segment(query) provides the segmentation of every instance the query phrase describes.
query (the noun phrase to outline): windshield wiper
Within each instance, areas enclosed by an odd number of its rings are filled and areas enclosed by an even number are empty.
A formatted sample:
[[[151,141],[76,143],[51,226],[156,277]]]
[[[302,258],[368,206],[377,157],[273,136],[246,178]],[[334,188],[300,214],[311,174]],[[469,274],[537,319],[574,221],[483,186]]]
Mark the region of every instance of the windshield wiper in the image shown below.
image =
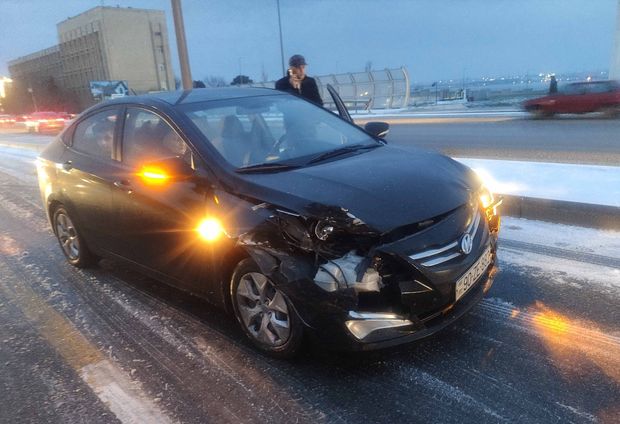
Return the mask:
[[[235,169],[237,173],[252,173],[271,172],[287,170],[294,169],[299,167],[299,165],[288,164],[282,163],[262,163],[260,164],[252,165]]]
[[[318,162],[334,157],[353,152],[363,150],[373,149],[382,146],[379,144],[363,145],[357,144],[343,147],[320,154],[309,161],[308,164],[310,164]]]

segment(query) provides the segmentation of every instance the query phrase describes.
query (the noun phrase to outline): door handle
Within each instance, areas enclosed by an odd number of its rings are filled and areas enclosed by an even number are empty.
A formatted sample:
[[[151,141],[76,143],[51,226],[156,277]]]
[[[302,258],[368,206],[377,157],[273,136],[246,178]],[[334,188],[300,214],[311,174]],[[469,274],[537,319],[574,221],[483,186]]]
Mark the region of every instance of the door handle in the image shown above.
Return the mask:
[[[72,169],[73,169],[72,161],[69,160],[61,164],[61,168],[65,171],[69,171]]]

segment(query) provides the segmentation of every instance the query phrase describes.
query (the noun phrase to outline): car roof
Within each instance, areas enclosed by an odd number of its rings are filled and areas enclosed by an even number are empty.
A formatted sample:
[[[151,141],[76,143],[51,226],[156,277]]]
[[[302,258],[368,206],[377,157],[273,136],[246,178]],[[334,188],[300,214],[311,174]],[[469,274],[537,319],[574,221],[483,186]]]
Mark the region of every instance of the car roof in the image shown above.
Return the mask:
[[[582,85],[606,84],[613,85],[615,86],[618,85],[618,81],[614,80],[598,80],[596,81],[585,81],[575,82],[567,84],[571,86]]]
[[[116,104],[139,103],[150,104],[152,103],[165,102],[171,105],[187,104],[192,103],[218,100],[273,95],[283,95],[283,92],[267,88],[243,87],[223,87],[221,88],[199,88],[188,90],[184,90],[153,93],[135,96],[127,96],[115,99],[102,103],[103,104]]]

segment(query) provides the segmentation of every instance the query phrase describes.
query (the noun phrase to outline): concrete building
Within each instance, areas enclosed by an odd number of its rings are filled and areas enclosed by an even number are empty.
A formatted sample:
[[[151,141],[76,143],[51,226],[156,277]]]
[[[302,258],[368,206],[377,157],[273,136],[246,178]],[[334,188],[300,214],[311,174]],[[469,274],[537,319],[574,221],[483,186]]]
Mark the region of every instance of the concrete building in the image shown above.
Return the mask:
[[[618,0],[617,16],[616,23],[616,27],[614,41],[614,45],[612,55],[612,59],[609,74],[610,79],[620,80],[620,0]]]
[[[63,90],[77,99],[81,109],[93,103],[89,87],[90,81],[118,80],[126,81],[129,89],[137,93],[175,89],[174,75],[172,71],[167,29],[164,11],[153,10],[99,6],[57,24],[57,29],[59,45],[11,62],[9,66],[12,78],[19,80],[25,75],[34,75],[31,70],[36,68],[40,74],[53,73]]]
[[[49,98],[61,96],[62,91],[63,71],[62,66],[61,55],[59,46],[54,46],[14,60],[9,62],[9,71],[14,84],[10,93],[19,93],[19,99],[13,99],[13,104],[17,106],[19,110],[36,110],[39,108],[48,108],[50,105]]]

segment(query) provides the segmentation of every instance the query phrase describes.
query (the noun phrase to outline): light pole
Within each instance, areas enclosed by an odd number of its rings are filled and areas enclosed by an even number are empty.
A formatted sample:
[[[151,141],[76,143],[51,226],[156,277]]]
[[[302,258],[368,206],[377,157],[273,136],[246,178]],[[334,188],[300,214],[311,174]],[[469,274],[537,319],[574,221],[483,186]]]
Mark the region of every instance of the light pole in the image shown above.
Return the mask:
[[[181,4],[181,0],[171,0],[173,13],[174,24],[181,70],[182,82],[183,89],[186,90],[191,89],[193,85],[190,68],[183,20]]]
[[[280,4],[280,0],[276,0],[277,4],[278,19],[279,31],[279,39],[280,43],[281,59],[282,71],[282,75],[286,75],[285,65],[284,58],[283,48],[282,27],[281,23]]]
[[[36,113],[37,111],[38,113],[38,109],[37,105],[33,91],[34,90],[30,87],[28,87],[27,91],[31,94],[33,105]]]

